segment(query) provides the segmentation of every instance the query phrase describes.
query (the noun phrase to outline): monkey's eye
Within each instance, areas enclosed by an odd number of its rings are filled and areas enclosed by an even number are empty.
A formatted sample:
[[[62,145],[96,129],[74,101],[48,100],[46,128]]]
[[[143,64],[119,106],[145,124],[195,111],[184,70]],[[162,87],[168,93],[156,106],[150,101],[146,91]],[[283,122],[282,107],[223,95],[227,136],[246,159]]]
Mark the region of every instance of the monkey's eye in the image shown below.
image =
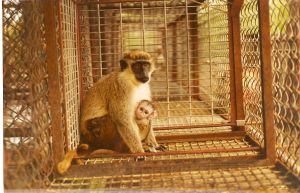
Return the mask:
[[[142,107],[140,107],[140,111],[144,111],[144,108]]]
[[[145,113],[146,115],[149,114],[149,111],[145,110]]]
[[[143,66],[147,68],[150,68],[150,64],[148,63],[143,63]]]

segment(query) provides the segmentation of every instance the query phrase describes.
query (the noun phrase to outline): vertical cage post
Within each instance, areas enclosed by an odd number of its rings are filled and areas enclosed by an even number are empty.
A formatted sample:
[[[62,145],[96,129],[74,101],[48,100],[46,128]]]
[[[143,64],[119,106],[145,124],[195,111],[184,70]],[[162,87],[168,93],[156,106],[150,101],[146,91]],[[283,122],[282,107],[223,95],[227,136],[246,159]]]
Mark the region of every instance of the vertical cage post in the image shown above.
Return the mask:
[[[239,129],[244,130],[244,122],[245,118],[243,104],[243,97],[242,74],[241,54],[240,31],[240,18],[239,14],[244,0],[234,0],[231,5],[229,5],[228,17],[229,21],[229,51],[230,73],[231,80],[230,85],[231,110],[231,122],[235,123]]]
[[[84,92],[84,91],[83,72],[84,67],[83,64],[83,60],[81,50],[82,46],[81,45],[80,26],[80,12],[78,4],[76,4],[76,24],[77,42],[77,50],[79,62],[79,83],[80,89],[79,87],[80,98],[80,102],[82,102],[85,93]],[[79,111],[80,113],[80,110]]]
[[[55,19],[55,2],[51,0],[48,0],[43,3],[45,12],[45,26],[46,48],[47,56],[49,87],[49,103],[51,107],[50,112],[51,110],[51,116],[52,138],[54,142],[52,143],[53,153],[53,158],[55,164],[62,160],[64,153],[64,144],[63,137],[64,133],[63,128],[64,130],[63,123],[63,113],[61,107],[61,97],[59,79],[59,71],[58,58],[57,47],[56,43],[57,43]]]
[[[176,81],[178,77],[176,76],[178,76],[177,67],[176,68],[177,62],[177,58],[176,60],[177,54],[177,26],[176,22],[175,22],[170,25],[170,26],[172,30],[172,51],[173,49],[172,58],[173,56],[172,63],[172,70],[171,68],[172,74],[172,81]]]
[[[88,7],[90,10],[89,12],[88,10],[89,23],[90,25],[88,26],[91,33],[89,34],[91,49],[91,56],[92,68],[93,82],[95,82],[99,77],[97,76],[102,76],[102,73],[101,68],[99,71],[99,65],[101,64],[102,58],[101,45],[102,41],[102,37],[100,34],[100,19],[101,21],[99,14],[100,14],[99,5],[88,5]]]
[[[198,37],[198,26],[197,7],[195,6],[193,6],[188,8],[188,12],[187,17],[189,17],[189,29],[191,46],[191,63],[192,83],[192,98],[199,99],[199,77],[198,70],[199,72],[198,59],[198,44],[199,46]]]
[[[98,8],[99,6],[98,13],[100,18],[98,18],[99,20],[99,24],[98,22],[99,28],[99,32],[101,40],[100,41],[100,45],[101,47],[100,52],[101,57],[100,66],[101,76],[107,74],[108,68],[107,70],[108,64],[108,58],[107,54],[108,52],[106,42],[106,22],[106,17],[107,17],[104,12],[102,12],[100,8],[101,8],[99,3]]]
[[[262,94],[263,118],[264,140],[264,149],[266,157],[269,161],[274,162],[276,158],[275,145],[274,117],[273,116],[273,106],[272,83],[272,79],[271,56],[271,47],[270,32],[269,9],[269,1],[258,1],[259,19],[260,48],[261,68],[261,76]]]

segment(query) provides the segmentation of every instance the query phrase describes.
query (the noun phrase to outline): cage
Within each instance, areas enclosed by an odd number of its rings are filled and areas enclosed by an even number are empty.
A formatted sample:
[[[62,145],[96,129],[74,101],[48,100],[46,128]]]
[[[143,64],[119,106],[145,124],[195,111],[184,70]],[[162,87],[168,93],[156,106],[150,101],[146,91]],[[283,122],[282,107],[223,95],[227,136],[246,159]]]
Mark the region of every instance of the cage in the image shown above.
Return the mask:
[[[272,0],[268,1],[248,0],[51,0],[44,1],[31,0],[2,0],[4,61],[3,70],[4,86],[3,124],[4,132],[4,185],[7,190],[43,188],[52,191],[82,189],[148,191],[176,191],[192,192],[205,190],[271,192],[300,192],[300,186],[300,51],[300,2],[296,0]],[[76,149],[80,141],[79,124],[81,103],[84,99],[86,91],[100,78],[119,68],[119,61],[124,52],[135,49],[143,50],[152,54],[158,69],[153,75],[151,82],[152,98],[158,109],[158,117],[152,121],[157,141],[168,148],[165,152],[137,154],[145,156],[145,160],[136,163],[135,154],[116,154],[108,156],[84,157],[84,165],[73,165],[65,175],[59,176],[54,169],[68,151]]]

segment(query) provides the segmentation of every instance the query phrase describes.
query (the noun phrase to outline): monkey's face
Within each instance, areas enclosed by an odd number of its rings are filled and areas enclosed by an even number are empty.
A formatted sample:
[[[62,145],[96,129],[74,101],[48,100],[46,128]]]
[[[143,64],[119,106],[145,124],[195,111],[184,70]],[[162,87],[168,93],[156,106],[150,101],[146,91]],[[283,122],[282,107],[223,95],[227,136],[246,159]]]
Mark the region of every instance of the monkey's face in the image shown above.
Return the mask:
[[[151,63],[147,61],[140,61],[138,60],[131,64],[132,73],[133,71],[135,78],[139,81],[143,83],[147,83],[145,82],[149,81],[151,74]]]
[[[157,115],[157,113],[153,106],[152,107],[151,103],[147,102],[141,102],[138,106],[136,110],[136,118],[137,120],[148,119],[148,120],[156,117]]]
[[[124,57],[120,62],[121,71],[127,73],[127,77],[131,77],[136,82],[141,83],[145,83],[149,81],[151,77],[151,75],[155,68],[151,57],[147,52],[139,51],[134,51],[124,54]]]

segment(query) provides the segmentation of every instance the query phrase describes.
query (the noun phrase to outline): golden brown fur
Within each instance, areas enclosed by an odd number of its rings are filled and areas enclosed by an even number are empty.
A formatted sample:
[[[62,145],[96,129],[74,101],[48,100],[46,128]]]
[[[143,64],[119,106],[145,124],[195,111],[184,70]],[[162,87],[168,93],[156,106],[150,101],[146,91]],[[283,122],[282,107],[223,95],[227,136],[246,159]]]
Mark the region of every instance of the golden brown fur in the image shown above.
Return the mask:
[[[152,129],[150,124],[143,124],[137,125],[134,114],[139,101],[146,100],[151,100],[149,81],[143,81],[145,77],[151,77],[151,75],[154,70],[154,66],[152,62],[151,57],[148,53],[140,51],[133,51],[128,53],[125,53],[123,58],[120,62],[121,70],[112,73],[102,78],[87,92],[82,105],[80,125],[80,132],[83,138],[82,142],[86,142],[94,148],[100,148],[100,151],[94,151],[91,155],[99,153],[127,152],[136,153],[144,152],[142,145],[142,140],[154,147],[152,151],[155,151],[155,147],[159,147],[157,143]],[[77,155],[76,152],[70,151],[66,155],[64,160],[58,164],[58,172],[62,174],[67,171],[73,158]],[[151,67],[137,69],[144,71],[137,75],[137,70],[132,68],[133,62],[143,65],[148,62]]]
[[[114,72],[101,79],[88,91],[84,100],[81,113],[81,124],[80,129],[81,133],[88,143],[95,144],[100,148],[113,147],[112,149],[114,150],[115,141],[118,141],[120,136],[129,149],[129,152],[135,153],[144,152],[139,134],[139,129],[135,120],[134,119],[134,113],[139,101],[144,100],[151,100],[149,82],[143,83],[136,79],[136,75],[133,71],[131,65],[137,60],[149,61],[150,65],[150,69],[146,72],[149,79],[154,69],[154,65],[152,64],[151,57],[148,53],[140,51],[132,51],[124,55],[123,61],[125,61],[127,66],[122,69],[121,71]],[[98,117],[102,117],[104,121],[100,121],[99,128],[104,135],[94,136],[93,131],[88,130],[88,121]],[[110,126],[110,122],[113,122],[116,128]],[[106,114],[112,119],[105,119]]]

